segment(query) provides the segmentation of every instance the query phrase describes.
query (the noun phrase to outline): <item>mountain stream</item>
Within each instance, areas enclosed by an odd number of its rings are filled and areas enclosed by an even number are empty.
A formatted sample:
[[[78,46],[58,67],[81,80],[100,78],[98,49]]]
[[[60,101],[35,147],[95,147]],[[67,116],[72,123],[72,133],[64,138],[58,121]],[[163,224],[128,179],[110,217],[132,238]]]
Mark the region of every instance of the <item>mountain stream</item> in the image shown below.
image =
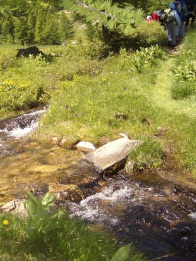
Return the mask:
[[[42,110],[29,113],[16,118],[0,121],[0,206],[14,199],[25,197],[24,190],[30,189],[38,195],[42,195],[47,192],[50,184],[72,184],[77,185],[84,195],[80,200],[66,200],[59,203],[68,211],[71,217],[78,217],[95,226],[98,226],[115,236],[121,244],[126,244],[130,242],[150,260],[192,261],[196,260],[196,186],[184,183],[183,176],[181,181],[175,177],[180,177],[180,173],[169,173],[172,178],[168,179],[163,175],[159,175],[156,173],[140,173],[136,176],[128,177],[122,170],[114,175],[106,177],[102,177],[91,168],[86,163],[81,161],[83,155],[77,150],[73,149],[67,150],[61,146],[52,143],[40,143],[32,139],[30,135],[37,126],[39,118],[45,111]]]

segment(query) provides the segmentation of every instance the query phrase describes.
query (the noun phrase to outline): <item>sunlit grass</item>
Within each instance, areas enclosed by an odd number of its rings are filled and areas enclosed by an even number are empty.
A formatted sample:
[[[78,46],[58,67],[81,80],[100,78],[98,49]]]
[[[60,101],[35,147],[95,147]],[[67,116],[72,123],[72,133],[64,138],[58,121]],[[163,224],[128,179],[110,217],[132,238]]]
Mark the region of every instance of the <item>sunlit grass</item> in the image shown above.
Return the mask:
[[[28,223],[28,219],[21,218],[8,214],[0,214],[0,260],[11,260],[16,261],[31,260],[35,261],[44,260],[51,261],[56,260],[95,261],[105,261],[107,257],[111,258],[119,247],[116,242],[116,240],[110,236],[100,228],[85,225],[84,222],[77,219],[69,219],[66,214],[57,220],[60,228],[47,233],[36,232],[29,237],[27,233]],[[127,260],[141,261],[146,260],[141,254],[136,252],[133,246],[131,246],[130,256]]]
[[[172,72],[172,68],[177,68],[179,61],[182,63],[189,59],[195,60],[195,56],[188,53],[193,53],[194,39],[194,32],[191,32],[184,41],[179,54],[174,57],[165,56],[157,49],[143,49],[142,54],[133,52],[129,54],[122,50],[120,55],[111,56],[104,60],[92,60],[88,53],[89,49],[85,45],[47,46],[38,47],[51,59],[27,59],[23,58],[19,60],[13,59],[15,49],[11,51],[12,55],[6,69],[2,69],[0,85],[1,97],[0,105],[1,109],[1,116],[11,110],[26,110],[37,106],[50,104],[47,113],[42,117],[39,127],[34,134],[37,139],[44,140],[50,140],[54,136],[65,139],[65,146],[70,147],[78,140],[87,140],[98,144],[103,136],[112,139],[119,137],[119,133],[125,133],[132,139],[143,139],[153,137],[161,143],[164,151],[169,151],[174,154],[174,166],[189,168],[194,172],[195,166],[195,134],[194,136],[196,110],[194,94],[183,99],[174,99],[172,95],[172,88],[178,85],[178,80]],[[5,65],[4,55],[1,64]]]
[[[74,77],[72,81],[63,81],[58,84],[55,96],[52,97],[51,105],[48,112],[42,119],[41,124],[36,133],[37,137],[41,136],[42,138],[54,135],[64,137],[68,146],[79,140],[86,140],[98,143],[99,139],[104,136],[116,138],[121,132],[126,133],[131,139],[142,139],[155,137],[162,145],[164,150],[173,153],[174,165],[180,167],[190,168],[194,171],[195,166],[194,151],[195,138],[193,132],[195,128],[195,106],[194,99],[174,100],[171,95],[171,90],[173,83],[173,77],[170,69],[175,65],[175,58],[167,58],[161,61],[157,59],[157,66],[147,66],[139,73],[132,68],[131,55],[127,57],[123,53],[116,57],[111,57],[103,68],[102,72],[94,77],[84,76],[80,76]]]

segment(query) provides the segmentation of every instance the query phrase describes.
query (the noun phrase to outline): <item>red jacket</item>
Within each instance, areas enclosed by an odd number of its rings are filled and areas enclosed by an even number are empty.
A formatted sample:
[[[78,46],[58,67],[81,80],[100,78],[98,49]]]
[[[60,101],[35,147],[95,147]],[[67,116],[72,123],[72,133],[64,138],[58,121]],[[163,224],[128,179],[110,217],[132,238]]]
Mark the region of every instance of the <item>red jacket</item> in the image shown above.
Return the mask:
[[[152,20],[154,20],[158,21],[159,19],[159,17],[155,11],[152,16]]]

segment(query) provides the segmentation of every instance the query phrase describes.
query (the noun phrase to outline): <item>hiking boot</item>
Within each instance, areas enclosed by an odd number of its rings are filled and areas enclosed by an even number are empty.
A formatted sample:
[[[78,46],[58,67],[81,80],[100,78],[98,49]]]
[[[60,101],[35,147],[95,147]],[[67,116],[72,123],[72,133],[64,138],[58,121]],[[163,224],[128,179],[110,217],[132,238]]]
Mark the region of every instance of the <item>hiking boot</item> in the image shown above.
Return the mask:
[[[178,44],[174,44],[170,41],[168,41],[168,47],[176,47],[177,45]]]

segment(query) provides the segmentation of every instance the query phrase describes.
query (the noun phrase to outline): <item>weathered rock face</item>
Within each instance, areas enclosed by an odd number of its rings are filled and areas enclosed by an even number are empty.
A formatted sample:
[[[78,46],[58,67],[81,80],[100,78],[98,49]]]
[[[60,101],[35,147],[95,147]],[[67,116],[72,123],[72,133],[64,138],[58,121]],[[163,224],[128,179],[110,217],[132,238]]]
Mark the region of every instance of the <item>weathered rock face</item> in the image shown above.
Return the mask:
[[[96,150],[85,155],[84,159],[90,162],[92,162],[99,172],[101,172],[115,164],[125,159],[129,154],[131,149],[133,149],[138,146],[143,142],[139,140],[131,140],[125,137],[124,137],[108,143],[97,149]]]

